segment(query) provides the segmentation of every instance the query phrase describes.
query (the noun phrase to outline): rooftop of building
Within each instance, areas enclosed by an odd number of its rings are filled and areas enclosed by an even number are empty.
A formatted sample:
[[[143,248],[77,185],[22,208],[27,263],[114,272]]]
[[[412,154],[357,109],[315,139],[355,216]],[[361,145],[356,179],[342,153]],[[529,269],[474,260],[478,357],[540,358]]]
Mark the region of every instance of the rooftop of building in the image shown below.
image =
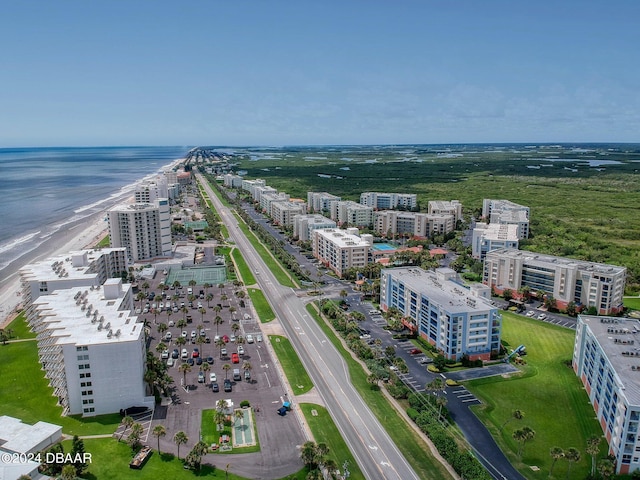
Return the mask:
[[[131,288],[131,284],[122,284],[121,279],[109,279],[101,287],[77,287],[58,290],[48,295],[41,296],[34,301],[34,306],[39,313],[41,318],[47,325],[52,336],[57,338],[56,343],[61,344],[94,345],[119,342],[137,341],[143,330],[143,323],[137,323],[137,318],[131,310],[123,309],[123,301],[126,294]],[[118,291],[117,295],[104,293],[106,288],[111,292]]]
[[[29,453],[36,447],[47,440],[57,441],[62,436],[62,427],[57,425],[41,421],[33,425],[29,425],[16,418],[3,415],[0,418],[0,447],[4,450],[17,453]]]
[[[54,256],[42,261],[32,263],[21,268],[19,272],[23,281],[40,281],[44,282],[64,279],[69,280],[83,278],[94,277],[98,274],[89,272],[89,269],[93,263],[103,255],[106,255],[116,251],[121,251],[126,258],[126,248],[122,247],[118,248],[113,248],[91,249],[77,251],[73,251],[63,255]]]
[[[482,232],[483,237],[488,240],[507,240],[518,241],[518,226],[511,224],[502,224],[494,223],[490,224],[482,223],[477,223],[475,228]]]
[[[314,231],[316,235],[319,235],[333,242],[341,248],[352,247],[370,247],[370,242],[357,235],[350,234],[345,230],[329,228],[330,229],[319,229]]]
[[[584,271],[605,274],[617,274],[626,272],[626,267],[590,262],[582,260],[556,256],[511,248],[500,248],[486,254],[488,258],[497,257],[521,258],[526,262],[535,262],[574,267]]]
[[[598,342],[616,373],[629,403],[640,406],[640,320],[628,318],[580,315],[580,320],[587,325]]]
[[[399,280],[412,290],[419,293],[423,293],[428,296],[431,302],[439,305],[445,310],[452,313],[477,312],[484,312],[495,308],[488,300],[474,295],[468,289],[452,280],[455,276],[455,271],[449,268],[440,268],[435,271],[422,269],[417,267],[397,267],[383,270],[383,274],[389,275]]]

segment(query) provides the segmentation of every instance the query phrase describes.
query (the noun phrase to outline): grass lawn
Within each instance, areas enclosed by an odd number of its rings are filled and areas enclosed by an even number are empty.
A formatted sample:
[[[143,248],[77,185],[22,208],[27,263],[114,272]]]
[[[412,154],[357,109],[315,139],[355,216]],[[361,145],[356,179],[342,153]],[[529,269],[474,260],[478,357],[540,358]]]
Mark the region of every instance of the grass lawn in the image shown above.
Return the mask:
[[[236,266],[238,272],[245,286],[246,285],[251,285],[256,283],[255,277],[250,270],[240,251],[236,248],[232,248],[231,255]]]
[[[430,455],[428,446],[423,440],[413,429],[406,425],[404,419],[386,399],[381,392],[373,390],[371,385],[367,381],[367,375],[359,364],[351,356],[350,352],[345,349],[339,339],[332,330],[320,317],[313,305],[307,305],[307,310],[318,323],[332,343],[338,350],[348,364],[351,382],[399,448],[421,479],[446,480],[452,478],[448,472],[435,458]]]
[[[101,239],[97,244],[95,248],[108,248],[110,245],[110,237],[111,236],[107,235]]]
[[[565,450],[573,446],[581,452],[583,458],[571,467],[572,478],[585,478],[590,468],[590,458],[585,451],[587,439],[593,435],[602,436],[602,432],[581,383],[572,370],[564,363],[571,359],[575,335],[573,331],[503,311],[502,339],[511,349],[523,343],[527,348],[526,363],[522,368],[522,374],[509,379],[499,377],[465,382],[470,391],[483,400],[484,405],[475,408],[476,413],[489,429],[502,449],[522,474],[531,479],[547,479],[551,463],[550,448],[557,446]],[[517,458],[518,445],[512,437],[514,431],[527,425],[536,432],[534,439],[526,443],[522,460]],[[554,468],[554,478],[564,478],[569,464],[565,461],[559,461]],[[523,420],[513,420],[503,427],[515,409],[525,412]],[[532,471],[529,466],[538,466],[540,471]],[[601,445],[601,454],[605,454],[603,441]]]
[[[224,434],[228,435],[232,438],[232,424],[225,423],[224,427],[222,431],[218,431],[214,419],[216,411],[215,409],[207,409],[202,411],[201,424],[201,432],[202,440],[209,445],[215,443],[219,443],[220,436]],[[238,454],[252,453],[260,451],[260,446],[256,429],[255,416],[254,418],[254,437],[256,440],[256,445],[238,448],[234,448],[230,451],[221,451],[219,450],[211,453]]]
[[[623,302],[624,306],[633,310],[640,310],[640,297],[625,297],[624,299],[623,297]]]
[[[33,424],[40,420],[63,426],[63,433],[81,435],[104,434],[114,433],[121,420],[119,414],[106,415],[84,419],[78,416],[69,417],[61,417],[62,408],[56,405],[56,400],[52,395],[53,390],[50,388],[38,361],[37,345],[35,341],[11,343],[0,347],[0,363],[2,367],[0,375],[0,414],[16,417],[29,424]]]
[[[272,309],[262,291],[263,290],[252,288],[248,288],[248,293],[255,308],[262,323],[266,323],[271,321],[275,319],[275,315]]]
[[[268,250],[253,233],[241,218],[238,223],[244,234],[254,247],[276,279],[281,285],[296,288],[298,287],[287,273],[280,263],[274,258]]]
[[[36,337],[35,333],[31,332],[26,322],[26,318],[23,310],[9,325],[7,328],[12,330],[12,340],[19,339],[30,339]]]
[[[325,408],[319,405],[306,403],[301,403],[299,405],[313,434],[316,444],[321,443],[325,443],[329,449],[329,453],[327,457],[333,459],[336,463],[341,471],[345,461],[348,461],[348,467],[350,474],[349,479],[363,479],[365,478],[361,471],[328,412]]]
[[[294,394],[299,395],[308,392],[313,386],[313,384],[293,347],[290,342],[286,337],[275,335],[270,335],[269,338],[272,346],[278,358]]]

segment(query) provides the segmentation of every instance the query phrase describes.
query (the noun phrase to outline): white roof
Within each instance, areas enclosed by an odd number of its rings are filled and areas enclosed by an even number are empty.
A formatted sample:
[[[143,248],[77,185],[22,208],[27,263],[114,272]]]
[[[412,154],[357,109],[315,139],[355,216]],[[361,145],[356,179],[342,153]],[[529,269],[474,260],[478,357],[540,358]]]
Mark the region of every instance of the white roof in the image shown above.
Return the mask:
[[[27,453],[48,439],[52,437],[56,440],[61,436],[62,427],[60,426],[40,421],[33,425],[29,425],[24,423],[19,419],[3,415],[0,418],[0,445],[5,451],[20,453]]]

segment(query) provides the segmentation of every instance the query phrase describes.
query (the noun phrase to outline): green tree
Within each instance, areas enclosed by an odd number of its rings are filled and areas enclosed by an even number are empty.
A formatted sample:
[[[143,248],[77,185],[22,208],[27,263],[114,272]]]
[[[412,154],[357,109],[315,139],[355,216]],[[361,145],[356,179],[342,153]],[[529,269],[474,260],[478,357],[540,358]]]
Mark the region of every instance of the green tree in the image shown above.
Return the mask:
[[[549,477],[552,477],[552,473],[555,465],[558,460],[564,457],[564,451],[559,447],[552,447],[550,450],[550,454],[552,458],[552,463],[550,468]]]
[[[79,477],[87,468],[87,463],[83,461],[85,453],[85,448],[83,440],[76,435],[74,435],[72,442],[72,446],[71,455],[74,460],[73,464],[75,468],[76,473]]]
[[[615,466],[614,462],[610,459],[603,459],[598,465],[598,471],[603,478],[607,480],[614,476],[615,472]]]
[[[161,453],[160,448],[160,438],[166,436],[167,431],[165,426],[161,424],[157,424],[154,428],[153,427],[152,434],[157,437],[157,444],[158,448],[157,449],[159,453]]]
[[[524,412],[521,410],[517,409],[513,411],[510,417],[504,422],[501,428],[502,430],[509,423],[513,420],[520,420],[524,418]]]
[[[591,455],[591,476],[594,477],[596,472],[596,458],[599,453],[600,448],[599,448],[602,437],[596,435],[592,435],[587,441],[587,445],[585,450],[587,454]]]
[[[577,462],[581,460],[581,455],[579,451],[571,446],[565,453],[564,457],[568,462],[568,466],[566,478],[569,479],[572,465]]]
[[[227,363],[223,365],[222,368],[224,370],[225,374],[225,379],[228,379],[228,372],[231,368],[231,365]]]
[[[301,458],[304,464],[311,470],[315,465],[316,453],[316,447],[315,443],[311,441],[306,441],[303,445],[301,449]]]
[[[173,440],[174,442],[177,446],[177,454],[179,460],[180,458],[179,452],[180,450],[180,446],[187,443],[188,442],[188,438],[184,431],[179,431],[174,435]]]
[[[186,386],[186,374],[190,372],[191,372],[191,367],[188,363],[184,363],[179,366],[179,372],[180,370],[183,374],[183,386]]]
[[[133,418],[129,416],[125,416],[122,421],[123,427],[124,427],[119,438],[119,442],[122,438],[126,430],[132,426],[134,422]]]
[[[73,464],[65,464],[62,468],[60,476],[60,480],[75,480],[77,477],[76,470]]]
[[[135,451],[140,445],[141,437],[144,430],[143,426],[139,422],[134,422],[131,427],[131,431],[127,438],[127,444]]]

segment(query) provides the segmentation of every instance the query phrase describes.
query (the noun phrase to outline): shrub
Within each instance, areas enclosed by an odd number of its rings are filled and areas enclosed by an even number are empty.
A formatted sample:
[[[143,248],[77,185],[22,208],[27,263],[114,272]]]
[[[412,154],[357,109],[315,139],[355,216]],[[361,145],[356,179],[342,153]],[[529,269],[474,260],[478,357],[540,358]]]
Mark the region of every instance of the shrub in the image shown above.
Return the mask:
[[[242,400],[239,405],[240,405],[241,408],[249,407],[250,405],[250,404],[249,400]]]
[[[415,422],[419,415],[419,412],[416,410],[412,408],[408,408],[406,411],[407,414],[411,420]]]

